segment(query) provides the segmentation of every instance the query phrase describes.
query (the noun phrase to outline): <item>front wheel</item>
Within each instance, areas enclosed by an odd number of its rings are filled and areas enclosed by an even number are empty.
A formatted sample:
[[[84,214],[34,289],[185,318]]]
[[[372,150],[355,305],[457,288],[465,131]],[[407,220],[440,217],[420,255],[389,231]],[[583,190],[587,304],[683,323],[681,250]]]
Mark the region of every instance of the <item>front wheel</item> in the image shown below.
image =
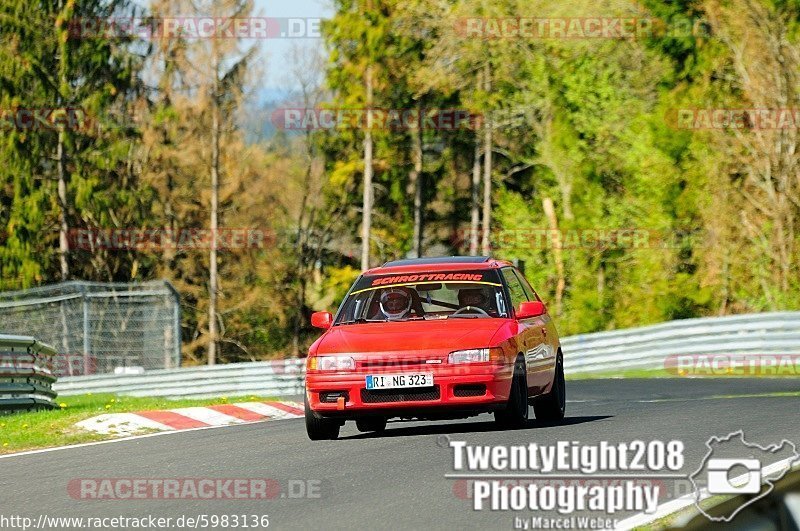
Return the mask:
[[[495,420],[498,425],[505,428],[518,428],[523,427],[527,424],[528,418],[528,407],[527,386],[526,367],[524,359],[520,355],[515,362],[508,402],[503,409],[495,411]]]
[[[361,432],[375,432],[380,433],[386,430],[387,420],[385,417],[365,417],[367,418],[356,419],[356,428]]]
[[[308,438],[313,441],[320,440],[330,440],[338,438],[340,429],[340,423],[331,419],[319,418],[314,415],[308,403],[307,395],[304,402],[305,408],[305,422]]]
[[[547,422],[556,422],[564,419],[565,413],[566,394],[563,364],[563,359],[560,351],[559,351],[556,363],[553,385],[550,392],[536,399],[533,404],[535,415],[537,420]]]

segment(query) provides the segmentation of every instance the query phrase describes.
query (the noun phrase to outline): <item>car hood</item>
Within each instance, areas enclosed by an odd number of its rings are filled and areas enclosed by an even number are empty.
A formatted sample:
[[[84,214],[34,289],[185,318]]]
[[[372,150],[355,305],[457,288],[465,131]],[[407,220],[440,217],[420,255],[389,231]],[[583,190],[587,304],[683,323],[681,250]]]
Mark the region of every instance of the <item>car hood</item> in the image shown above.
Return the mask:
[[[331,328],[321,339],[317,350],[317,354],[395,352],[408,351],[450,351],[459,349],[488,347],[493,337],[508,321],[504,319],[451,319],[443,320],[396,322],[342,325]]]

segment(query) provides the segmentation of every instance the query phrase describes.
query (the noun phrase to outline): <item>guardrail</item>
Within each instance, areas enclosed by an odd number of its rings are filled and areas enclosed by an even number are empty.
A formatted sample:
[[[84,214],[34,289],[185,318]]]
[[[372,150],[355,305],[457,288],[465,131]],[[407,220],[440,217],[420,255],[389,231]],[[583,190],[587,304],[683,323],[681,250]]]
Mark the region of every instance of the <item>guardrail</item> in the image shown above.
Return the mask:
[[[224,396],[258,395],[271,397],[297,395],[302,394],[304,387],[303,375],[304,369],[304,360],[292,359],[264,362],[252,362],[222,365],[148,371],[142,374],[102,375],[63,377],[58,381],[57,391],[64,396],[87,393],[114,393],[123,395],[177,398],[210,398]]]
[[[52,367],[56,352],[54,348],[29,336],[7,335],[0,335],[0,414],[23,411],[55,408],[54,400],[57,395],[52,386],[56,379]]]
[[[614,331],[578,335],[563,338],[564,365],[567,373],[597,373],[625,369],[656,369],[665,368],[665,360],[670,356],[709,354],[800,354],[800,312],[774,312],[768,313],[679,320],[650,326]]]
[[[568,374],[597,373],[626,369],[662,369],[668,356],[696,354],[800,354],[800,312],[779,312],[711,318],[687,319],[638,328],[573,336],[562,338],[565,368]],[[304,360],[288,360],[148,371],[142,374],[105,375],[62,377],[55,388],[63,395],[87,393],[113,393],[137,396],[160,396],[174,398],[202,398],[256,394],[264,396],[283,396],[303,394]]]

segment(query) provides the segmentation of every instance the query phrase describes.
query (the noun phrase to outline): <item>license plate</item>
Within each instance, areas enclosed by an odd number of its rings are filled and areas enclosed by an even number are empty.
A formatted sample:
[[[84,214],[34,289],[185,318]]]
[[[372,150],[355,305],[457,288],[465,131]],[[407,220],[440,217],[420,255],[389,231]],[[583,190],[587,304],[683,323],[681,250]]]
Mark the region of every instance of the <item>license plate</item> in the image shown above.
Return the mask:
[[[405,374],[371,375],[366,376],[366,389],[384,389],[407,388],[430,387],[434,386],[433,373],[421,373],[417,374],[407,373]]]

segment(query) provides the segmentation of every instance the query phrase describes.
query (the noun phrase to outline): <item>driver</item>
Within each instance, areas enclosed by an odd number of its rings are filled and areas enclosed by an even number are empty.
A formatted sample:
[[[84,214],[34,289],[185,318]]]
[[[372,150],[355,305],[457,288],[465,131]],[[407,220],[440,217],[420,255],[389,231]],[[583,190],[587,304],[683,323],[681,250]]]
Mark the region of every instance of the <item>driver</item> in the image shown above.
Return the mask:
[[[479,308],[485,311],[489,311],[491,307],[490,300],[486,293],[483,289],[461,289],[458,294],[458,298],[460,307],[468,307]]]
[[[408,315],[411,307],[411,297],[405,290],[393,288],[383,292],[380,297],[380,309],[384,316],[389,320],[399,320]]]

